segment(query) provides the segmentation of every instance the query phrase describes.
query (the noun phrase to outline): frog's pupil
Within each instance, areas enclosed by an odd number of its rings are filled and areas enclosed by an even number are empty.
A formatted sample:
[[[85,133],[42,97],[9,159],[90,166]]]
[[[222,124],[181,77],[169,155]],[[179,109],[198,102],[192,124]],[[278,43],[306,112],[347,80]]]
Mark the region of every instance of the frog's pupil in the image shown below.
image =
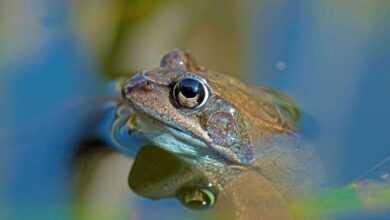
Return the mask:
[[[182,108],[193,109],[202,106],[207,101],[208,95],[208,91],[206,85],[196,78],[192,77],[187,77],[181,79],[175,83],[171,91],[172,97],[175,105]]]
[[[199,93],[202,93],[202,86],[197,80],[193,79],[184,79],[180,82],[179,87],[179,92],[180,92],[187,98],[193,98],[197,96],[198,95],[202,95]]]

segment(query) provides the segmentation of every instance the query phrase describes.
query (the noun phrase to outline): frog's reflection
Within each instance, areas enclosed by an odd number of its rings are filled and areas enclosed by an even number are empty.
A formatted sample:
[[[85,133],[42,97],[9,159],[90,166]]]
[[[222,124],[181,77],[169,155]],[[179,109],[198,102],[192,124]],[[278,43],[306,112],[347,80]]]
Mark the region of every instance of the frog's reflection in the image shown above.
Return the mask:
[[[128,181],[131,189],[136,193],[144,197],[154,200],[173,197],[177,199],[186,207],[193,209],[206,209],[214,206],[218,195],[218,191],[214,183],[210,180],[199,170],[172,154],[162,149],[152,145],[146,145],[141,148],[136,157],[130,172]]]
[[[257,219],[289,219],[286,206],[287,202],[280,192],[268,181],[256,172],[248,171],[229,179],[226,183],[221,186],[220,179],[209,173],[185,161],[173,154],[153,145],[143,145],[137,154],[129,175],[128,181],[131,189],[137,194],[150,199],[157,200],[167,198],[176,198],[187,208],[199,210],[214,210],[206,213],[208,219],[238,219],[242,220]]]

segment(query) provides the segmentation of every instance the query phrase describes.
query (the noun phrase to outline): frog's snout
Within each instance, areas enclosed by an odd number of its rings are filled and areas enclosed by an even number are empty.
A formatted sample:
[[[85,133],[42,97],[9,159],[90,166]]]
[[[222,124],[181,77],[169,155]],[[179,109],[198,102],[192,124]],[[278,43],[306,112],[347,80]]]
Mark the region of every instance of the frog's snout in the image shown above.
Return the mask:
[[[133,90],[134,91],[136,89],[142,89],[146,91],[152,89],[152,85],[148,78],[143,75],[144,74],[139,73],[135,75],[130,79],[131,80],[126,81],[122,88],[122,95],[125,99],[129,98]]]

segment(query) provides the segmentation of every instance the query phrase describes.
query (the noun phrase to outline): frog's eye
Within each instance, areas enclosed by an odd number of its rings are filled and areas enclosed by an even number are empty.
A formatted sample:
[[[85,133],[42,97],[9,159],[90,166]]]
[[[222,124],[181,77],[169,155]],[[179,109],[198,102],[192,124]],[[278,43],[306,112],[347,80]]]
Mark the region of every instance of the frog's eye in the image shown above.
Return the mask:
[[[172,92],[172,96],[175,103],[180,107],[184,108],[193,109],[201,107],[205,104],[207,100],[209,95],[209,91],[206,86],[204,82],[198,79],[191,77],[187,77],[179,80],[173,87]]]

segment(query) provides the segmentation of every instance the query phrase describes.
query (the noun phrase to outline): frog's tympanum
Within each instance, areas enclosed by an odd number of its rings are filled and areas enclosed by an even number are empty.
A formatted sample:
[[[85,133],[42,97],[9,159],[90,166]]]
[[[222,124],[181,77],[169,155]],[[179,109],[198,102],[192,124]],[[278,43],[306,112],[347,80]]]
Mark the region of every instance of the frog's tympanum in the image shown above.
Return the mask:
[[[265,87],[254,87],[241,82],[230,76],[210,71],[199,65],[188,51],[175,50],[163,56],[159,66],[153,69],[142,71],[121,83],[121,90],[123,101],[120,108],[125,108],[128,113],[125,120],[121,119],[121,124],[131,131],[141,133],[153,144],[169,152],[204,171],[219,185],[223,185],[231,174],[240,173],[244,170],[249,170],[259,174],[274,185],[279,185],[286,189],[291,189],[293,184],[302,183],[300,179],[308,174],[308,167],[301,166],[302,159],[312,159],[311,154],[297,148],[295,131],[299,116],[299,109],[293,100],[284,94]]]

